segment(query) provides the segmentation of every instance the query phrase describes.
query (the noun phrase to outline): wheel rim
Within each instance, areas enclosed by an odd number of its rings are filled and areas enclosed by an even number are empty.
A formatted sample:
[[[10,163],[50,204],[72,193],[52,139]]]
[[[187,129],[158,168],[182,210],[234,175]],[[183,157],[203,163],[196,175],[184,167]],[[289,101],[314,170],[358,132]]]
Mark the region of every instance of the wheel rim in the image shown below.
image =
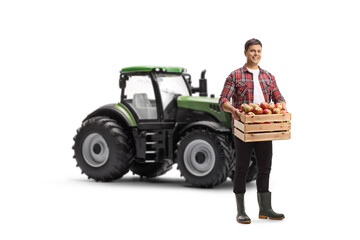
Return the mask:
[[[204,176],[211,172],[215,164],[216,156],[212,146],[207,142],[203,140],[194,140],[187,145],[183,156],[185,165],[188,171],[192,174],[199,177]]]
[[[93,167],[100,167],[104,165],[107,161],[109,156],[109,149],[107,144],[105,140],[100,134],[96,133],[92,133],[86,137],[82,145],[82,152],[86,163]]]

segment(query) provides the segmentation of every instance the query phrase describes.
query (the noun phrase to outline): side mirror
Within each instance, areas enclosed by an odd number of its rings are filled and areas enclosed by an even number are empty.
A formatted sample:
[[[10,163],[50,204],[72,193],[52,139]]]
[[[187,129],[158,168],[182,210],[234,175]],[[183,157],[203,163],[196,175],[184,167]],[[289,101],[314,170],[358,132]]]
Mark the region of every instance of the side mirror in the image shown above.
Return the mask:
[[[123,89],[126,87],[126,81],[130,78],[126,75],[121,74],[120,77],[119,82],[119,86],[122,90]]]
[[[183,73],[183,75],[185,79],[191,88],[191,82],[192,84],[191,79],[191,75],[186,73]]]

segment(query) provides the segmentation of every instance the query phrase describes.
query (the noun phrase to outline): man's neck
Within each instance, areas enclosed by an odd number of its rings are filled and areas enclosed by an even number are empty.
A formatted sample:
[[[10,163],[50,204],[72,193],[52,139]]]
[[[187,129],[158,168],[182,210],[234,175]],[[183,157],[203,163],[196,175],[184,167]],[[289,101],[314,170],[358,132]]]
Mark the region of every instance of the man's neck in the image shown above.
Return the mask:
[[[259,69],[258,65],[256,64],[246,63],[246,67],[252,69],[257,70],[255,69]]]

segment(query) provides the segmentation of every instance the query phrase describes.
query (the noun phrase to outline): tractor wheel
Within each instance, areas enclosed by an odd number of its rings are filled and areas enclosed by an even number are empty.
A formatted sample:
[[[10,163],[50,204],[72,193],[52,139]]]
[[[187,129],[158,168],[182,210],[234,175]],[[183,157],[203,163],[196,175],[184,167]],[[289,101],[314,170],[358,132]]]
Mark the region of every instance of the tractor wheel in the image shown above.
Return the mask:
[[[209,188],[213,187],[225,181],[226,181],[231,166],[232,160],[231,158],[233,149],[231,147],[231,143],[226,135],[212,132],[206,129],[197,129],[195,130],[189,131],[182,137],[178,143],[177,156],[178,169],[180,170],[181,174],[189,184],[196,187]]]
[[[256,158],[254,150],[251,155],[251,157],[249,167],[248,175],[246,181],[248,182],[252,182],[250,181],[256,180],[257,175],[257,171]],[[235,164],[234,167],[229,176],[232,181],[234,180],[235,168]],[[233,161],[236,162],[236,159]]]
[[[130,168],[130,169],[133,173],[134,174],[140,175],[141,177],[152,178],[163,175],[167,172],[172,169],[172,162],[168,160],[164,160],[163,162],[143,163],[141,163],[134,161]]]
[[[132,146],[132,142],[131,135],[113,119],[106,117],[93,117],[84,122],[74,138],[75,143],[73,147],[75,153],[74,157],[77,161],[77,165],[88,177],[98,181],[110,181],[120,178],[129,171],[129,168],[134,158],[134,150]]]

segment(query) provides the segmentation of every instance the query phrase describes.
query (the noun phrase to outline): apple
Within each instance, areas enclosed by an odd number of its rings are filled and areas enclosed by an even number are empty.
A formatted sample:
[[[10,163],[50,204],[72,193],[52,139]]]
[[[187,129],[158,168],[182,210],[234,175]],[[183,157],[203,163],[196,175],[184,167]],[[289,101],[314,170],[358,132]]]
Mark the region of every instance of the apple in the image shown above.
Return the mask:
[[[268,109],[269,108],[269,104],[266,102],[262,102],[260,105],[261,108],[264,109]]]
[[[244,107],[244,111],[247,112],[252,112],[254,108],[248,105],[247,105],[245,106]]]
[[[275,108],[279,108],[281,111],[283,109],[283,105],[280,103],[276,103]]]
[[[263,114],[263,109],[262,108],[258,106],[259,107],[257,107],[252,111],[257,115]]]
[[[288,112],[285,110],[281,110],[281,114],[284,114]]]
[[[246,115],[255,115],[255,113],[251,112],[247,112]]]
[[[269,108],[272,112],[275,107],[275,105],[272,101],[270,104],[269,102]]]
[[[255,103],[249,103],[249,106],[253,107],[255,109],[257,107],[259,107],[259,104]]]
[[[240,108],[243,110],[246,110],[244,109],[245,107],[246,106],[249,104],[243,103]]]
[[[269,109],[264,109],[263,112],[263,114],[272,114],[272,111]]]
[[[272,112],[274,113],[272,114],[281,114],[281,110],[278,108],[274,108]]]

